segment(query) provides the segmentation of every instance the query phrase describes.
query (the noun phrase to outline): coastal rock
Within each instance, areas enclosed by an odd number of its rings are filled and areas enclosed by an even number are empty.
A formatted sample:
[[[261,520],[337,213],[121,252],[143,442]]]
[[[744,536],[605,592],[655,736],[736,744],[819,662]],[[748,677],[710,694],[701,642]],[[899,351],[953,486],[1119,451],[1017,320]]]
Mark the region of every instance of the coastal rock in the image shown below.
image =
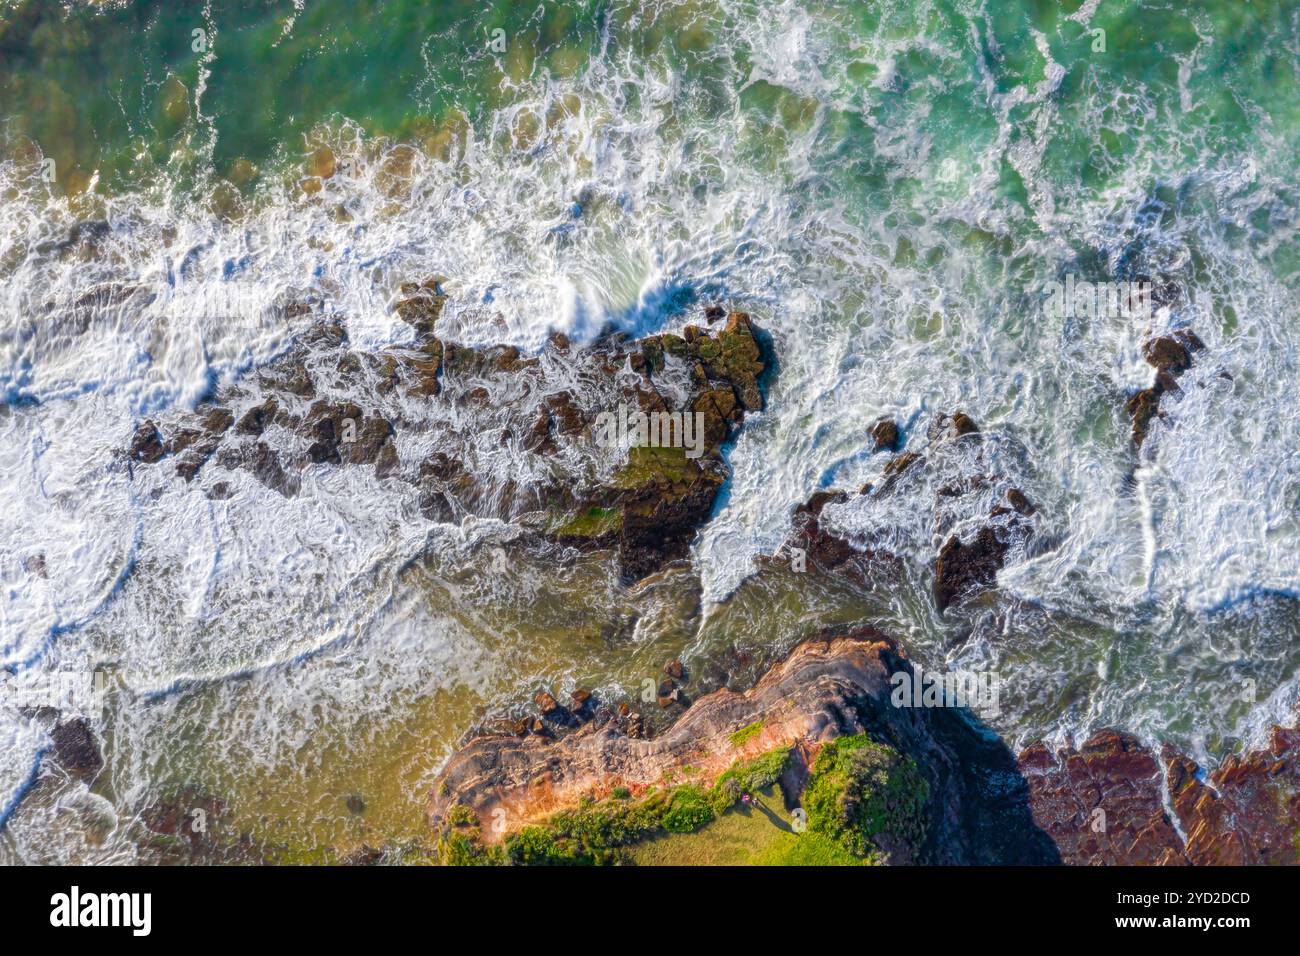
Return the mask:
[[[1005,559],[1007,546],[993,529],[987,526],[981,528],[969,542],[963,543],[955,534],[947,539],[936,559],[933,588],[937,607],[942,611],[961,598],[993,586]]]
[[[145,464],[157,463],[165,455],[165,450],[162,437],[153,421],[144,421],[137,428],[132,438],[127,454],[132,460]]]
[[[1154,419],[1159,415],[1162,398],[1167,395],[1178,395],[1181,390],[1177,382],[1179,377],[1194,365],[1193,355],[1205,349],[1205,344],[1195,332],[1189,329],[1183,329],[1147,340],[1143,346],[1144,359],[1157,370],[1154,384],[1130,395],[1126,402],[1126,410],[1131,420],[1131,437],[1135,447],[1140,448],[1148,436]]]
[[[505,833],[483,825],[484,840],[494,841],[587,799],[605,797],[616,791],[639,795],[688,768],[691,778],[702,786],[735,763],[784,746],[796,746],[809,759],[830,740],[865,733],[916,765],[927,824],[915,844],[917,863],[1047,863],[1057,859],[1049,841],[1030,821],[1025,784],[1017,778],[1011,752],[974,730],[958,712],[943,708],[900,708],[891,703],[891,675],[912,668],[895,643],[869,628],[847,634],[820,635],[801,644],[744,694],[723,689],[701,697],[662,734],[648,741],[612,722],[597,726],[594,722],[555,742],[504,735],[477,737],[449,759],[433,787],[427,810],[431,824],[441,828],[453,815],[488,822],[496,810],[504,811]]]
[[[897,451],[900,443],[901,434],[896,422],[891,417],[882,417],[875,422],[869,431],[874,443],[874,451],[886,450],[891,451]]]
[[[1053,838],[1065,863],[1075,865],[1255,865],[1300,864],[1300,762],[1297,758],[1300,730],[1274,727],[1269,747],[1240,756],[1230,755],[1208,775],[1189,758],[1166,744],[1159,756],[1128,734],[1109,729],[1098,731],[1076,750],[1071,746],[1054,753],[1040,742],[1020,753],[1019,766],[1029,784],[1034,821]],[[1169,816],[1162,794],[1162,777],[1178,825]]]
[[[1269,747],[1240,756],[1231,755],[1205,778],[1192,761],[1167,748],[1165,754],[1169,795],[1186,839],[1186,855],[1196,865],[1300,865],[1300,729],[1273,727]]]
[[[996,432],[982,434],[969,416],[960,413],[936,415],[926,430],[927,451],[905,450],[883,463],[880,481],[865,484],[856,494],[833,490],[819,490],[793,512],[791,533],[779,553],[802,551],[813,566],[863,584],[901,567],[904,560],[896,544],[910,534],[918,543],[939,535],[943,543],[934,561],[933,593],[939,611],[994,587],[998,574],[1012,553],[1032,547],[1040,520],[1039,510],[1019,486],[1025,476],[1011,466],[1027,457],[1015,438]],[[909,514],[908,506],[898,507],[900,494],[933,496],[933,523],[926,528],[905,527],[897,534],[889,534],[890,513]],[[867,523],[887,529],[872,536],[838,534],[822,515],[825,506],[844,505],[843,514],[876,510]]]
[[[1034,822],[1048,834],[1060,851],[1062,861],[1070,865],[1126,864],[1165,865],[1187,863],[1177,832],[1164,811],[1160,788],[1160,767],[1154,756],[1132,737],[1114,730],[1103,730],[1092,736],[1078,750],[1068,749],[1053,754],[1041,741],[1022,752],[1017,765],[1028,782]]]
[[[146,466],[174,454],[177,475],[189,482],[208,468],[241,469],[286,497],[297,495],[306,467],[372,467],[378,479],[398,479],[412,486],[419,512],[427,521],[456,522],[468,515],[517,523],[526,531],[511,547],[561,545],[581,551],[614,550],[624,582],[636,581],[686,557],[695,534],[708,517],[729,472],[722,451],[748,412],[763,407],[759,381],[767,365],[748,314],[734,311],[716,332],[691,325],[689,335],[662,334],[635,343],[614,332],[583,348],[574,348],[560,335],[539,356],[525,356],[514,346],[467,347],[433,336],[447,299],[436,278],[404,286],[395,311],[419,332],[414,346],[373,354],[350,351],[344,327],[326,318],[307,328],[287,353],[239,385],[222,390],[194,411],[162,424],[141,423],[126,453]],[[417,463],[402,460],[405,435],[417,435],[426,457]],[[611,419],[621,430],[610,441]]]
[[[88,782],[97,777],[105,764],[97,737],[86,718],[77,717],[60,721],[51,732],[54,748],[54,761],[73,777]]]

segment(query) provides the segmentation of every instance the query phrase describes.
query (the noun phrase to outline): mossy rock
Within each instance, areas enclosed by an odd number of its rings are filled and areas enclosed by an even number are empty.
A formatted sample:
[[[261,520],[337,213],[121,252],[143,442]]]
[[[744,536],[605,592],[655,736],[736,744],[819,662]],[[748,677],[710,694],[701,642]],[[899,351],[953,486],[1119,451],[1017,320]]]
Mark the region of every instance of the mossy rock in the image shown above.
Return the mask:
[[[928,828],[929,786],[913,760],[903,757],[891,747],[871,741],[865,734],[832,740],[823,747],[814,762],[802,799],[808,814],[809,831],[834,838],[853,854],[872,862],[903,864],[916,862]]]
[[[614,475],[613,484],[620,489],[689,485],[704,474],[694,459],[687,458],[685,448],[637,446],[629,449],[628,463]]]
[[[557,537],[569,539],[598,539],[618,532],[622,525],[622,514],[618,509],[592,506],[563,521],[552,526],[550,530]]]

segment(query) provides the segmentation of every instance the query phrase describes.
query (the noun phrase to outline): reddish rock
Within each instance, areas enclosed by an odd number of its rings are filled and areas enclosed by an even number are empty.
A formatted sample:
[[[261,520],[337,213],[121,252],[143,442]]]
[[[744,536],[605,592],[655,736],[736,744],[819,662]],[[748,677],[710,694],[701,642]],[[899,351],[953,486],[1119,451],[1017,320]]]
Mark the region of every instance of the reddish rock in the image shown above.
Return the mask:
[[[890,460],[883,469],[883,474],[889,483],[915,463],[922,460],[922,456],[915,452],[904,452]]]
[[[1230,756],[1201,783],[1197,767],[1190,759],[1166,749],[1169,797],[1187,840],[1186,854],[1196,865],[1300,864],[1300,729],[1274,727],[1269,748],[1252,752],[1242,757]]]
[[[592,722],[553,742],[502,735],[476,737],[449,759],[434,784],[428,806],[430,822],[440,826],[453,806],[468,806],[480,819],[504,808],[509,831],[581,803],[588,795],[623,788],[636,793],[689,769],[692,781],[706,787],[733,763],[789,744],[800,754],[783,786],[798,789],[802,766],[827,741],[846,734],[869,733],[914,761],[926,784],[926,828],[918,863],[1056,863],[1055,850],[1030,818],[1027,788],[1018,780],[1013,756],[998,742],[977,734],[958,714],[947,708],[904,709],[891,704],[892,674],[911,668],[898,646],[868,627],[846,634],[820,634],[797,646],[786,660],[772,667],[751,690],[739,694],[724,688],[700,698],[654,740],[644,741],[644,723],[636,713],[604,724]],[[735,730],[761,721],[763,734],[740,745],[735,742]],[[482,836],[493,842],[505,835],[493,832]]]
[[[1132,736],[1113,730],[1102,730],[1092,736],[1077,750],[1068,748],[1054,755],[1041,741],[1027,748],[1019,757],[1018,766],[1029,785],[1030,805],[1035,823],[1054,841],[1066,865],[1181,865],[1187,862],[1177,833],[1163,809],[1160,786],[1160,767],[1153,755]]]

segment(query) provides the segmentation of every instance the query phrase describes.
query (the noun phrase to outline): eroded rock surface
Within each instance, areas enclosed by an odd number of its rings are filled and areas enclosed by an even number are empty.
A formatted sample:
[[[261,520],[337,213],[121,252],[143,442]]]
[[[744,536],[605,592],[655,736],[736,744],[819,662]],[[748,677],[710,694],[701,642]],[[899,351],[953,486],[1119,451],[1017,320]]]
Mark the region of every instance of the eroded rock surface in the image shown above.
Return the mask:
[[[1159,756],[1131,736],[1114,730],[1099,730],[1077,749],[1070,747],[1055,753],[1039,742],[1021,753],[1018,765],[1029,783],[1034,821],[1053,838],[1066,864],[1199,865],[1300,864],[1300,760],[1296,760],[1300,731],[1274,727],[1269,748],[1227,758],[1208,775],[1191,760],[1167,745]]]
[[[1166,865],[1187,863],[1178,834],[1165,812],[1160,789],[1160,765],[1153,755],[1131,736],[1111,730],[1098,732],[1078,749],[1053,753],[1042,743],[1032,745],[1020,755],[1019,766],[1029,784],[1034,820],[1053,840],[1067,864],[1125,864]]]

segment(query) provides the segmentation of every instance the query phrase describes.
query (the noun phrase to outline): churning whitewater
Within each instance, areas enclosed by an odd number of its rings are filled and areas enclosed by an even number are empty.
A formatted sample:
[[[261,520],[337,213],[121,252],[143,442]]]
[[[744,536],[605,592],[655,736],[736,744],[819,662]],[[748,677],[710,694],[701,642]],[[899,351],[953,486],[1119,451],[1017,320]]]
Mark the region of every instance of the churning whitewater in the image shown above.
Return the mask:
[[[1209,759],[1251,742],[1295,708],[1300,657],[1300,368],[1294,72],[1272,87],[1222,56],[1242,28],[1270,55],[1296,58],[1300,22],[1165,11],[1176,70],[1143,72],[1091,54],[1090,12],[1015,29],[985,3],[888,4],[885,12],[767,0],[679,3],[628,0],[568,24],[576,41],[553,43],[548,19],[500,20],[488,4],[466,30],[409,37],[427,75],[400,95],[403,109],[439,116],[421,137],[393,129],[389,107],[323,103],[306,129],[270,129],[251,184],[233,181],[218,85],[226,49],[253,41],[208,16],[205,49],[163,162],[66,191],[42,176],[43,143],[11,131],[0,169],[0,672],[11,692],[0,706],[0,862],[109,862],[137,857],[131,820],[178,787],[218,795],[260,839],[314,848],[409,836],[432,775],[469,728],[526,702],[543,682],[634,695],[664,656],[701,660],[734,646],[776,653],[808,626],[864,619],[897,636],[927,668],[995,669],[1003,678],[1000,714],[989,722],[1010,744],[1116,726]],[[417,332],[394,311],[404,284],[433,278],[447,296],[437,334],[465,346],[509,344],[534,357],[557,331],[580,345],[613,328],[633,337],[681,331],[713,302],[750,313],[776,358],[764,399],[725,452],[731,476],[683,565],[627,589],[607,557],[561,562],[511,547],[523,529],[499,518],[430,519],[415,488],[367,470],[308,466],[291,498],[236,470],[224,498],[124,456],[140,423],[184,414],[223,389],[260,399],[258,375],[327,317],[364,353],[411,345]],[[826,506],[822,523],[847,540],[902,557],[902,574],[864,594],[766,592],[754,572],[787,541],[795,509],[817,491],[879,485],[888,475],[867,429],[883,415],[900,423],[903,448],[930,456],[883,509],[858,498]],[[946,537],[976,531],[990,503],[978,493],[953,502],[949,524],[935,527],[935,497],[980,469],[1004,476],[1036,504],[1037,533],[997,574],[997,600],[939,611],[931,595],[934,557]],[[111,745],[104,785],[43,785],[53,744],[33,702],[92,716]],[[1192,328],[1204,345],[1136,449],[1124,400],[1151,383],[1144,340]],[[1052,287],[1053,283],[1147,279],[1174,286],[1143,320],[1052,308]],[[928,447],[927,424],[958,409],[980,424],[982,446]],[[532,480],[487,439],[478,458],[485,489]],[[403,461],[440,451],[430,416],[396,439]],[[280,25],[285,43],[327,26],[309,0]],[[143,84],[167,95],[164,64]],[[377,812],[348,813],[354,792]],[[1155,29],[1120,17],[1099,26]]]

